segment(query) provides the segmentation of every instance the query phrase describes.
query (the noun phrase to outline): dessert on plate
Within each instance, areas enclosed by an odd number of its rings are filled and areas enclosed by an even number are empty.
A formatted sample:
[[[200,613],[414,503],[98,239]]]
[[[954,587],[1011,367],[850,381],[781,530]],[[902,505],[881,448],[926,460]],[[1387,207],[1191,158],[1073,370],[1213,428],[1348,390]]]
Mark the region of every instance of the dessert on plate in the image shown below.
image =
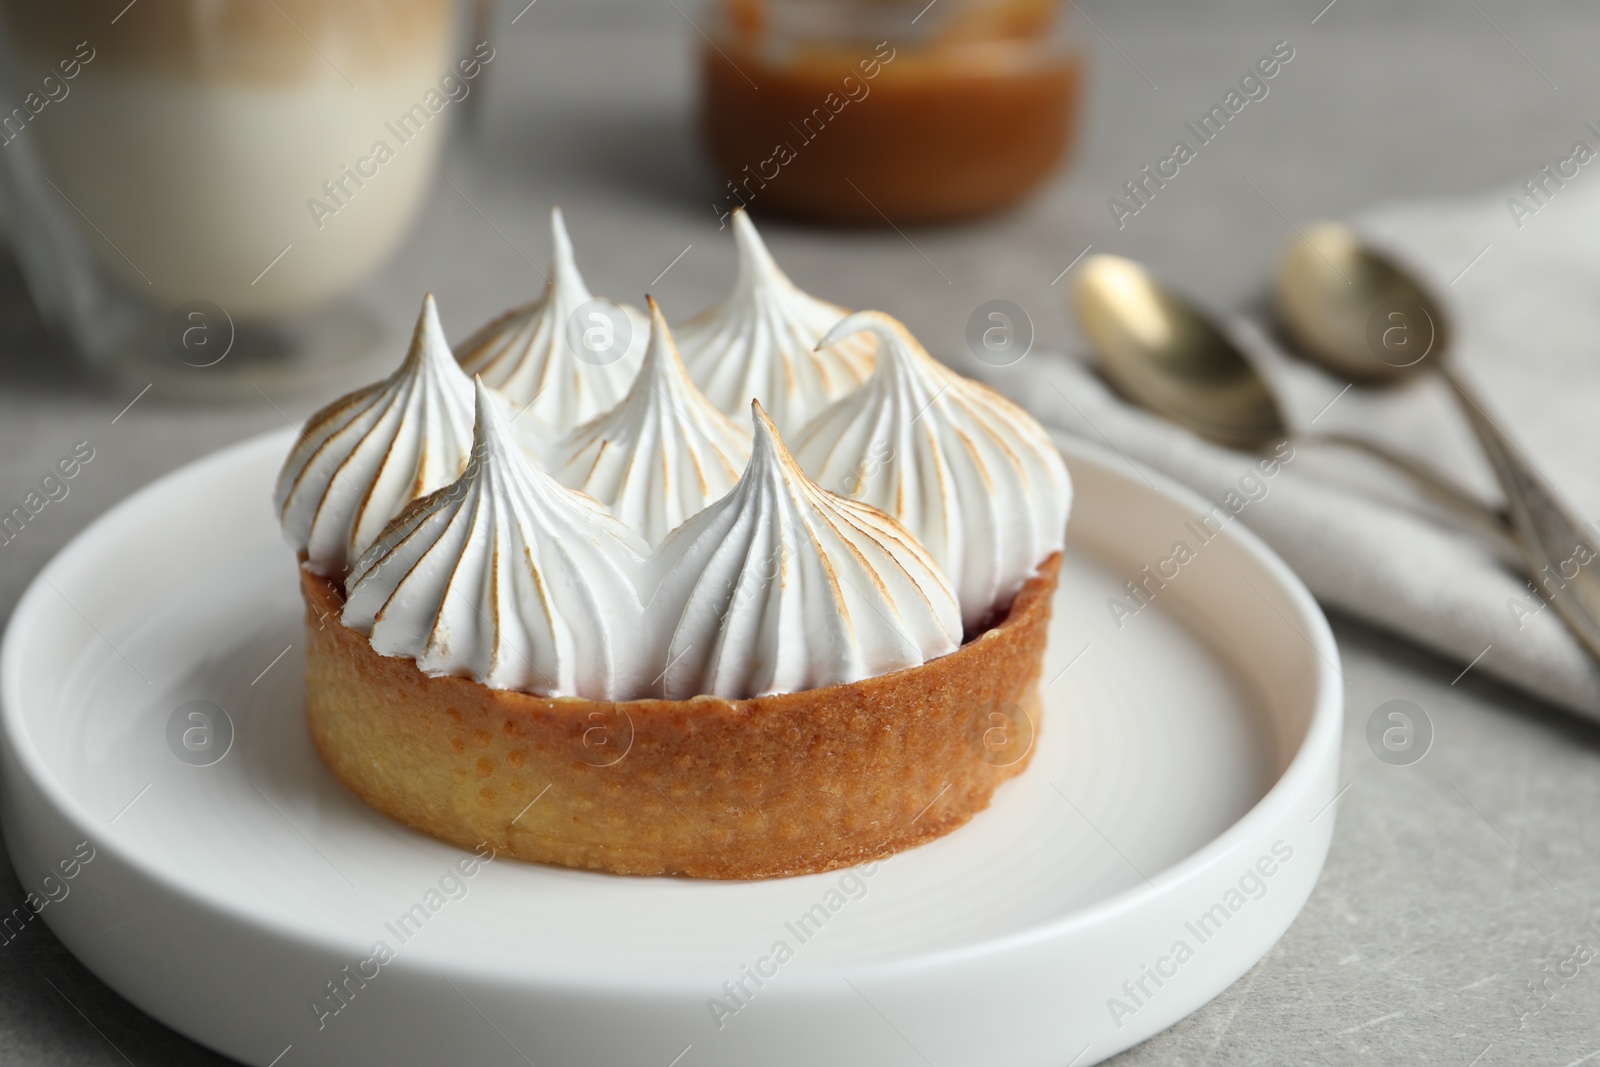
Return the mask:
[[[897,321],[879,312],[852,313],[803,294],[778,271],[747,218],[735,217],[741,272],[732,297],[685,328],[698,346],[687,359],[653,299],[632,379],[621,390],[599,381],[612,371],[563,351],[559,331],[519,355],[558,369],[567,398],[609,396],[612,406],[581,421],[522,392],[505,395],[472,359],[489,327],[451,359],[430,297],[401,369],[314,414],[285,464],[275,496],[286,535],[299,554],[307,627],[307,710],[312,736],[327,766],[375,809],[468,849],[482,842],[526,860],[623,873],[754,879],[822,871],[887,855],[951,831],[987,805],[997,785],[1026,768],[1039,712],[1037,685],[1072,489],[1063,462],[1040,427],[1012,403],[937,364]],[[575,277],[557,216],[556,259],[543,305]]]

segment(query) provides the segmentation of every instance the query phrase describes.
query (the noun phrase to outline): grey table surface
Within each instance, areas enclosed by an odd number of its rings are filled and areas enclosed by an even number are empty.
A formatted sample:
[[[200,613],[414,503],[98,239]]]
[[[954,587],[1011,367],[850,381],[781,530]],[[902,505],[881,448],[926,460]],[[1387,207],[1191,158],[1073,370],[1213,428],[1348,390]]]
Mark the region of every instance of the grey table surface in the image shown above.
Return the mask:
[[[798,282],[827,296],[894,312],[956,361],[967,317],[980,301],[1003,296],[1030,311],[1042,350],[1076,344],[1057,277],[1085,245],[1143,258],[1205,299],[1227,304],[1253,299],[1293,220],[1343,215],[1379,201],[1492,190],[1564,152],[1587,119],[1600,117],[1592,42],[1600,38],[1600,9],[1591,4],[1474,0],[1401,4],[1377,0],[1140,4],[1081,0],[1079,24],[1095,62],[1078,157],[1039,197],[1003,217],[938,230],[821,231],[765,220],[769,241]],[[1350,683],[1339,821],[1327,867],[1302,916],[1259,964],[1211,1004],[1115,1061],[1130,1064],[1578,1063],[1600,1058],[1600,980],[1587,968],[1556,982],[1548,973],[1580,945],[1600,946],[1594,888],[1600,869],[1600,731],[1349,620],[1334,620]],[[499,59],[486,92],[481,153],[456,164],[406,248],[363,297],[396,334],[406,329],[421,290],[436,290],[451,337],[538,289],[549,203],[564,206],[593,287],[635,301],[647,286],[678,316],[711,302],[730,281],[732,252],[712,210],[717,188],[694,142],[691,9],[654,0],[542,0],[510,25],[521,0],[498,13]],[[185,404],[155,388],[113,422],[137,390],[84,384],[49,347],[9,255],[0,257],[0,499],[17,498],[70,443],[89,439],[99,456],[69,495],[0,550],[0,606],[7,612],[44,561],[93,518],[155,477],[227,443],[305,416],[321,397],[282,392],[263,405],[253,390],[235,406]],[[40,922],[0,948],[0,1062],[27,1065],[227,1063],[141,1013],[79,965]],[[1139,167],[1164,155],[1180,130],[1281,39],[1297,53],[1260,102],[1120,232],[1105,203]],[[1437,729],[1432,752],[1410,768],[1381,764],[1362,739],[1367,715],[1393,697],[1421,704]],[[8,911],[25,893],[0,857],[0,897]],[[353,364],[340,372],[352,384],[372,372]]]

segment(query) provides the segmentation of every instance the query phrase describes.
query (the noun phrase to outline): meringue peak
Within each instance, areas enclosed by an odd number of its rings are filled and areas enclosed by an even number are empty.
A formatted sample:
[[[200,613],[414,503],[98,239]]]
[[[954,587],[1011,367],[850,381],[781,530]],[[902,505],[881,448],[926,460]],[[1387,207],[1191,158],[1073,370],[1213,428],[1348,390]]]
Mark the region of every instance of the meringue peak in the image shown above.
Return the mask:
[[[647,297],[651,327],[643,362],[625,398],[608,413],[568,433],[553,450],[553,471],[563,484],[589,493],[652,544],[659,543],[670,531],[733,488],[749,456],[750,433],[711,405],[687,374],[662,313],[653,298]]]
[[[738,260],[734,291],[748,293],[765,285],[785,294],[800,291],[777,264],[743,207],[738,207],[732,214],[732,225]]]
[[[632,652],[641,639],[642,613],[635,585],[647,545],[588,496],[562,487],[523,452],[495,399],[479,380],[475,383],[476,420],[470,462],[458,480],[418,501],[385,530],[352,570],[342,622],[365,635],[379,654],[410,657],[429,675],[466,675],[489,687],[602,700],[632,698],[644,666]]]
[[[888,379],[903,382],[915,389],[919,382],[936,383],[941,386],[948,382],[969,381],[932,357],[903,324],[884,312],[870,309],[855,312],[841,319],[818,342],[819,349],[836,345],[860,334],[868,334],[876,340],[878,356],[870,381]]]
[[[589,291],[577,265],[572,241],[564,220],[564,214],[558,205],[551,208],[551,229],[552,251],[547,286],[555,290],[568,285],[584,294],[586,300]]]
[[[788,492],[806,495],[824,490],[807,477],[786,446],[776,425],[759,400],[751,400],[752,434],[751,453],[747,471],[754,472],[754,477],[775,480],[783,485]]]
[[[787,449],[784,445],[776,426],[759,400],[754,398],[750,404],[752,423],[752,460],[759,448],[763,464],[780,463],[797,470]]]
[[[424,294],[422,309],[415,325],[407,354],[397,374],[424,373],[454,379],[462,374],[456,363],[439,318],[436,301],[432,291]]]
[[[453,360],[440,323],[434,297],[430,292],[425,299],[404,361],[389,377],[346,395],[310,416],[279,474],[273,498],[285,535],[313,572],[337,578],[411,501],[457,478],[466,462],[472,439],[472,385]]]
[[[813,483],[795,462],[759,401],[752,401],[753,440],[750,460],[735,489],[670,534],[654,562],[658,583],[647,610],[654,628],[666,634],[662,691],[669,700],[702,694],[738,699],[845,683],[914,666],[954,650],[961,640],[960,610],[954,595],[927,554],[901,525],[881,511],[826,492]]]
[[[858,387],[871,371],[873,346],[869,338],[818,351],[815,342],[848,310],[804,293],[781,271],[744,210],[733,212],[733,227],[739,265],[731,294],[678,328],[678,344],[688,371],[714,405],[730,416],[741,416],[752,399],[760,399],[781,431],[792,434],[827,403]]]
[[[650,332],[644,358],[623,405],[647,403],[691,406],[697,413],[704,412],[731,427],[748,440],[748,432],[709,403],[688,374],[664,316],[654,298],[647,295]]]
[[[533,406],[535,415],[555,433],[563,433],[610,409],[625,394],[645,345],[647,322],[637,309],[592,295],[579,271],[561,210],[551,209],[552,257],[543,294],[536,301],[517,307],[489,322],[461,345],[457,357],[466,373],[476,375],[515,404]],[[597,351],[575,351],[571,337],[579,313],[584,321],[576,326],[580,333],[596,328],[614,343]]]
[[[474,374],[472,381],[474,392],[474,419],[473,438],[468,471],[464,475],[473,473],[472,468],[497,468],[509,462],[508,455],[525,459],[525,454],[514,444],[509,421],[504,416],[480,377]],[[530,465],[531,470],[541,473],[536,466]]]
[[[964,623],[970,632],[986,625],[1048,556],[1063,546],[1072,488],[1063,459],[1043,428],[1020,408],[986,386],[959,375],[934,359],[901,323],[880,311],[861,311],[836,324],[823,339],[830,344],[866,331],[877,339],[877,364],[865,386],[821,412],[798,436],[794,452],[802,467],[822,484],[895,515],[928,550],[959,595]]]

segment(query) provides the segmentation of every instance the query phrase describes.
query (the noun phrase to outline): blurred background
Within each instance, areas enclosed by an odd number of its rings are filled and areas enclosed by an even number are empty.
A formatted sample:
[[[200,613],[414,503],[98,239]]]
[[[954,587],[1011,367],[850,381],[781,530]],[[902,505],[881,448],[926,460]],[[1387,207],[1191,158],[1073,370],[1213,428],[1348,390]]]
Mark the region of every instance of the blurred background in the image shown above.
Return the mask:
[[[436,290],[452,337],[542,290],[548,205],[563,206],[593,289],[636,303],[649,288],[678,319],[719,297],[731,266],[719,218],[735,200],[727,181],[768,162],[767,127],[792,127],[797,160],[746,198],[795,275],[857,306],[885,306],[926,336],[961,336],[968,311],[988,296],[1003,295],[1027,309],[1044,345],[1073,343],[1058,274],[1087,245],[1148,261],[1205,301],[1234,305],[1255,295],[1294,218],[1338,217],[1383,201],[1509,188],[1582,130],[1586,69],[1572,25],[1587,9],[1563,4],[1508,8],[1427,0],[1392,6],[1340,0],[1317,19],[1287,5],[1243,2],[1096,8],[1095,4],[937,0],[912,34],[862,33],[876,13],[923,8],[890,0],[773,3],[757,39],[737,27],[740,2],[680,0],[395,5],[421,22],[384,14],[390,40],[354,50],[344,72],[301,34],[314,23],[343,49],[381,4],[303,5],[300,28],[273,11],[274,37],[242,24],[229,47],[265,69],[238,85],[197,74],[180,101],[131,101],[123,87],[145,31],[166,42],[150,61],[237,70],[241,56],[173,44],[111,0],[63,16],[21,16],[13,82],[17,103],[84,39],[96,53],[69,92],[5,145],[14,267],[32,282],[45,316],[14,308],[13,380],[134,384],[169,373],[172,394],[205,391],[259,403],[255,390],[230,378],[238,362],[304,392],[369,354],[382,366],[423,289]],[[1116,220],[1107,203],[1151,165],[1280,41],[1295,55],[1252,104],[1136,216]],[[824,138],[793,126],[854,63],[893,35],[898,56],[862,86],[900,109],[887,116],[845,109]],[[372,130],[404,113],[423,89],[453,73],[463,92],[413,144],[393,140],[395,158],[359,187],[340,169],[364,165]],[[166,317],[193,300],[212,302],[242,339],[210,376],[179,372],[214,353],[171,354]],[[961,163],[971,170],[940,203],[909,203],[893,165],[922,151],[919,185]],[[802,94],[757,107],[733,67],[759,64],[774,55],[767,92]],[[119,297],[144,296],[147,335],[117,350]],[[332,114],[322,102],[365,80],[361,113]],[[467,80],[456,65],[472,58],[477,34],[495,56]],[[41,355],[40,318],[76,350]],[[300,345],[316,357],[285,369],[272,361]],[[963,15],[1001,8],[1013,24],[997,27]],[[276,217],[241,219],[235,206],[271,203]],[[302,79],[292,103],[272,102],[284,79]],[[934,130],[910,129],[919,110],[945,117]],[[988,56],[951,58],[950,38]],[[250,330],[281,323],[277,347]],[[278,160],[282,174],[250,173],[262,159]],[[994,78],[961,80],[986,62]],[[1037,110],[1008,126],[1020,102]],[[207,259],[215,246],[238,262]]]
[[[768,127],[791,127],[797,158],[778,179],[743,194],[798,279],[829,278],[834,297],[891,310],[927,336],[959,336],[973,305],[1000,294],[1026,308],[1044,345],[1073,343],[1058,274],[1086,245],[1149,261],[1199,297],[1227,306],[1253,296],[1295,219],[1345,215],[1381,201],[1508,188],[1582,129],[1586,69],[1570,24],[1587,9],[1561,4],[1509,8],[1425,0],[1390,7],[1340,0],[1318,19],[1285,5],[1242,2],[1097,8],[1094,4],[937,0],[910,34],[864,33],[875,17],[924,7],[891,0],[773,3],[757,40],[738,26],[740,3],[702,0],[401,4],[420,24],[386,13],[388,45],[351,35],[375,21],[376,3],[296,8],[304,28],[271,10],[274,37],[244,24],[219,56],[195,42],[178,49],[148,10],[106,0],[66,16],[22,17],[13,92],[18,102],[84,39],[97,54],[33,124],[5,145],[13,248],[59,337],[78,350],[42,356],[25,307],[17,306],[13,379],[62,380],[76,363],[91,384],[141,387],[155,373],[174,378],[168,393],[208,392],[259,403],[255,390],[232,379],[237,362],[304,392],[367,354],[383,365],[421,290],[436,289],[452,338],[541,290],[548,248],[544,211],[563,206],[593,289],[635,303],[651,289],[678,319],[719,297],[731,267],[718,216],[736,201],[726,181],[768,165]],[[1279,41],[1295,54],[1237,120],[1144,209],[1118,226],[1107,202],[1158,160]],[[194,300],[211,302],[237,326],[238,345],[209,375],[191,374],[170,350],[167,316]],[[229,70],[174,101],[130,99],[124,88],[146,32],[187,63]],[[845,108],[825,137],[794,126],[853,65],[893,35],[897,58],[860,83],[883,109]],[[465,95],[409,144],[381,130],[452,72]],[[970,169],[942,204],[899,201],[909,173],[944,175],[961,163]],[[358,188],[342,170],[366,160],[373,129],[395,145],[395,158]],[[123,296],[146,297],[144,335],[117,349]],[[340,48],[365,40],[339,68],[299,34],[317,26]],[[731,69],[757,63],[774,55],[763,105]],[[458,76],[478,34],[494,52],[472,80]],[[333,114],[315,95],[363,97],[360,112]],[[272,359],[300,346],[315,358],[285,369]],[[231,83],[240,62],[284,66]],[[970,10],[1001,9],[1012,24],[984,25]],[[933,130],[912,129],[917,110],[945,117]],[[234,207],[263,203],[277,214],[241,219]],[[892,172],[917,152],[938,165]],[[951,58],[950,39],[981,55]],[[992,78],[962,81],[985,63]],[[270,158],[281,173],[251,173]],[[238,260],[209,260],[214,245]]]
[[[451,340],[544,291],[550,205],[561,205],[590,289],[635,304],[650,292],[676,322],[722,298],[734,273],[726,212],[742,198],[789,276],[818,297],[893,313],[957,370],[983,370],[968,327],[979,307],[1001,299],[1021,310],[1036,361],[1084,349],[1067,297],[1070,269],[1089,251],[1137,258],[1212,308],[1257,308],[1296,225],[1420,198],[1502,200],[1600,124],[1599,11],[1593,4],[1500,0],[935,3],[673,0],[242,4],[236,21],[191,41],[163,0],[98,0],[62,10],[7,0],[6,35],[0,158],[6,240],[0,251],[0,499],[18,498],[72,441],[93,440],[101,458],[27,535],[0,547],[0,604],[7,612],[31,577],[75,531],[149,480],[226,443],[301,420],[337,393],[388,373],[400,359],[423,292],[434,291]],[[1600,801],[1593,727],[1343,615],[1335,619],[1351,677],[1353,791],[1323,881],[1301,920],[1267,959],[1217,1002],[1118,1062],[1357,1063],[1421,1058],[1467,1064],[1490,1045],[1508,1062],[1578,1063],[1592,1054],[1600,986],[1574,985],[1531,1025],[1511,1009],[1543,959],[1592,930],[1546,917],[1599,871],[1600,841],[1579,816]],[[0,1061],[22,1063],[222,1063],[116,998],[36,925],[0,949]],[[1447,775],[1384,778],[1358,735],[1368,710],[1398,693],[1427,705],[1458,747],[1435,758],[1459,780],[1483,782],[1510,813],[1489,826],[1451,797]],[[1600,506],[1588,441],[1533,426],[1528,447],[1585,508]],[[1271,55],[1279,68],[1206,144],[1187,130]],[[835,81],[846,103],[792,135],[793,162],[781,162],[770,128]],[[1199,151],[1142,203],[1126,190],[1182,139]],[[1509,840],[1562,868],[1548,888],[1527,873]],[[909,13],[917,28],[878,37],[872,20]],[[94,1020],[90,1026],[39,977],[52,979]],[[750,167],[779,177],[730,191]],[[21,900],[15,878],[1,870],[0,895]]]

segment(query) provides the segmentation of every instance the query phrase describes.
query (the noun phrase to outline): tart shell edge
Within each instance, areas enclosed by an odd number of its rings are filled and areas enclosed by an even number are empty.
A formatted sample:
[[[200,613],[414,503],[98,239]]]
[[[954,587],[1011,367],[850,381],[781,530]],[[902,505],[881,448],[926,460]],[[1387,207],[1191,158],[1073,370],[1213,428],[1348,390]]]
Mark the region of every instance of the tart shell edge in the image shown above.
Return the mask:
[[[370,806],[422,832],[470,850],[482,843],[523,860],[626,874],[752,879],[823,872],[888,856],[951,832],[988,805],[996,787],[1027,768],[1040,724],[1039,680],[1061,553],[1055,553],[1024,585],[999,623],[946,656],[898,672],[831,687],[743,700],[709,698],[604,702],[491,689],[469,678],[426,676],[410,658],[381,656],[363,636],[338,622],[345,601],[338,585],[301,567],[307,634],[307,715],[313,741],[327,767]]]

